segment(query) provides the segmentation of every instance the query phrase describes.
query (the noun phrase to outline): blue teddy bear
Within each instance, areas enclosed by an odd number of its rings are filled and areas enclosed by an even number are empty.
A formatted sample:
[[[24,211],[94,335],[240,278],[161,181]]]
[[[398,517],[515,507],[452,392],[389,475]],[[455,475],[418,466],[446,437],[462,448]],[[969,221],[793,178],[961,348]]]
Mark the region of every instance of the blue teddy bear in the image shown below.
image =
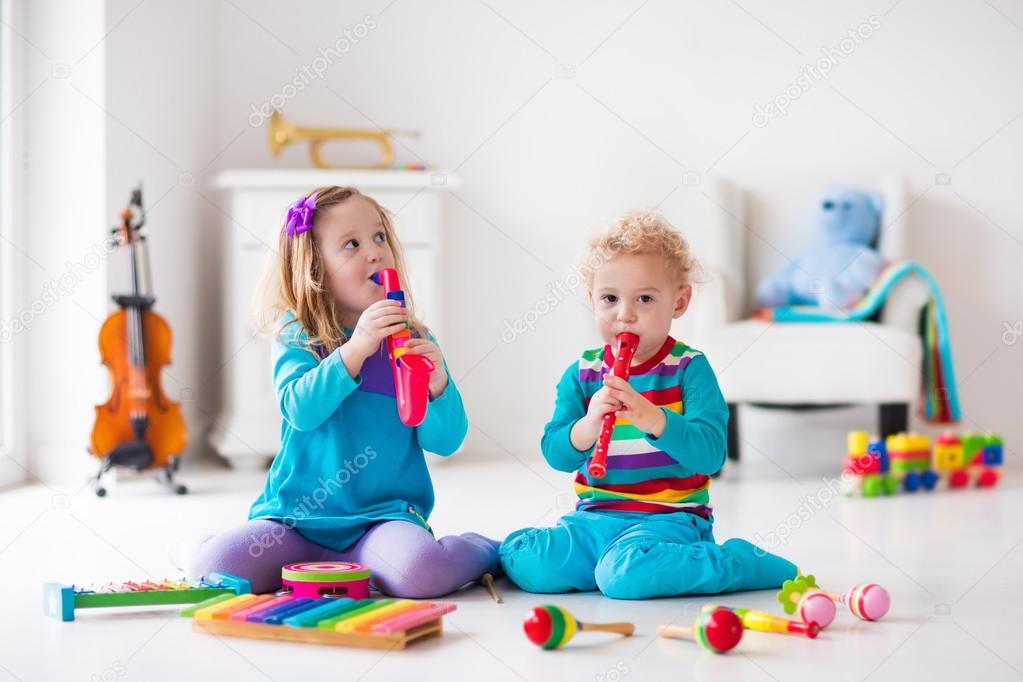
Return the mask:
[[[846,188],[834,188],[820,202],[814,246],[781,271],[762,280],[756,288],[756,302],[763,307],[775,307],[791,305],[814,305],[830,310],[844,309],[856,303],[865,293],[885,265],[881,256],[872,246],[879,233],[883,199],[879,193],[869,193]]]

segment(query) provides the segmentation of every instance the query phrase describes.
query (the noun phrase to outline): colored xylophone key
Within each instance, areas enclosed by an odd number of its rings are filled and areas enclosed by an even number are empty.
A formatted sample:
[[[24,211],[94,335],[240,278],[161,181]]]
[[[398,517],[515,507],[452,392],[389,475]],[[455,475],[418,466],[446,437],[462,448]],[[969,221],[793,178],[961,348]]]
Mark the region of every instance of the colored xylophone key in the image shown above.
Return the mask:
[[[269,600],[248,607],[230,614],[228,620],[236,622],[246,622],[250,616],[267,611],[282,605],[293,599],[289,596],[272,596]]]
[[[189,606],[179,611],[179,615],[187,617],[193,617],[195,612],[201,608],[205,608],[231,599],[238,595],[230,593],[222,593],[200,602]]]
[[[367,602],[371,600],[356,600],[349,598],[334,598],[328,603],[322,604],[301,612],[284,620],[282,624],[293,627],[315,627],[320,621],[340,615],[358,608],[362,602]]]
[[[435,620],[456,609],[456,605],[452,603],[428,603],[422,608],[410,611],[385,620],[372,623],[369,627],[370,631],[380,634],[392,634],[406,631],[419,625]]]
[[[334,627],[337,632],[353,632],[380,620],[406,612],[416,606],[416,602],[409,600],[398,600],[369,612],[343,619]]]
[[[349,618],[355,618],[380,609],[385,607],[393,603],[394,599],[380,599],[363,605],[351,611],[319,622],[316,627],[320,629],[331,630],[336,630],[337,625],[342,621]]]
[[[289,625],[301,627],[316,627],[327,618],[340,617],[338,613],[351,611],[351,599],[345,598],[324,597],[319,599],[293,598],[293,607],[283,612],[266,618],[263,622],[269,625]]]
[[[292,598],[291,600],[274,609],[249,617],[248,622],[268,624],[269,625],[278,625],[282,623],[285,618],[295,615],[306,609],[311,608],[319,601],[309,598]]]
[[[216,610],[211,617],[215,620],[228,620],[236,613],[259,607],[273,599],[273,595],[252,595],[251,599],[235,602],[229,607]]]
[[[198,620],[211,620],[215,618],[218,613],[229,613],[243,607],[251,602],[259,596],[251,593],[249,594],[239,595],[227,600],[208,606],[196,610],[192,617]]]

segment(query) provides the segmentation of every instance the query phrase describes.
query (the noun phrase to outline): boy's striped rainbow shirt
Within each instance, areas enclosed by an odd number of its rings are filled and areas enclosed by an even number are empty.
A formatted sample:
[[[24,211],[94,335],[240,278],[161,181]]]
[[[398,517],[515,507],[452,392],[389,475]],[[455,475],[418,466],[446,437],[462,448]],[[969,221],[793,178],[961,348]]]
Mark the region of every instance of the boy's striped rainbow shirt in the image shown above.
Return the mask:
[[[711,477],[692,472],[648,440],[642,432],[626,419],[619,417],[616,421],[608,451],[606,476],[593,480],[584,469],[576,473],[575,491],[579,498],[576,509],[590,511],[604,510],[654,513],[689,512],[710,520],[709,491]],[[629,385],[656,405],[680,414],[684,413],[684,397],[682,393],[682,378],[689,361],[702,354],[669,336],[659,351],[647,361],[630,369]],[[614,360],[610,345],[585,351],[579,361],[579,382],[585,396],[585,407],[588,408],[590,397],[603,387],[603,379],[610,371]]]

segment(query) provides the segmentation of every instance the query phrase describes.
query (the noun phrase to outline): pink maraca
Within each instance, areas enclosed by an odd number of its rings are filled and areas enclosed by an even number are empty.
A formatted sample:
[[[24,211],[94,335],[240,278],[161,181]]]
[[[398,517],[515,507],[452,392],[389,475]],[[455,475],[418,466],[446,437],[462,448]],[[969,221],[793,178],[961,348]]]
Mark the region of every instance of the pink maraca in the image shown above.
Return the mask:
[[[822,629],[827,627],[833,622],[837,609],[831,596],[817,589],[810,589],[800,599],[797,611],[799,618],[805,622],[815,621]]]
[[[820,590],[813,575],[797,575],[795,579],[785,580],[777,597],[787,615],[797,613],[804,622],[816,621],[822,629],[830,624],[836,615],[835,603],[840,602],[846,604],[852,614],[864,621],[877,621],[887,614],[891,604],[890,594],[882,586],[872,583],[858,583],[843,594],[836,594]]]
[[[841,596],[841,601],[846,604],[851,612],[860,619],[868,621],[876,621],[886,615],[890,607],[890,596],[886,589],[875,583],[861,583],[854,586]]]

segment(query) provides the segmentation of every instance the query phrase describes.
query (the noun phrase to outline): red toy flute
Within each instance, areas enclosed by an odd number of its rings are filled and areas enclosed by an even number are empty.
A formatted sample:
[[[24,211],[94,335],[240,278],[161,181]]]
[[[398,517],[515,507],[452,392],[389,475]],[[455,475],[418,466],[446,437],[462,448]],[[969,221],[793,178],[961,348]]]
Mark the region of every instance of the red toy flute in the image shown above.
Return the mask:
[[[404,424],[412,427],[420,425],[425,417],[429,396],[429,379],[436,365],[428,358],[420,354],[406,354],[405,342],[411,337],[407,322],[406,328],[389,336],[387,342],[388,353],[393,372],[399,417]],[[384,286],[386,297],[399,302],[405,308],[405,294],[401,289],[397,271],[392,268],[386,268],[372,275],[373,282]]]
[[[606,474],[606,461],[610,442],[616,418],[616,412],[609,412],[603,416],[601,431],[597,441],[595,449],[588,468],[589,475],[593,478],[603,478]],[[612,375],[628,380],[630,374],[631,362],[639,341],[638,336],[630,332],[621,332],[616,339],[617,348],[612,369]]]

